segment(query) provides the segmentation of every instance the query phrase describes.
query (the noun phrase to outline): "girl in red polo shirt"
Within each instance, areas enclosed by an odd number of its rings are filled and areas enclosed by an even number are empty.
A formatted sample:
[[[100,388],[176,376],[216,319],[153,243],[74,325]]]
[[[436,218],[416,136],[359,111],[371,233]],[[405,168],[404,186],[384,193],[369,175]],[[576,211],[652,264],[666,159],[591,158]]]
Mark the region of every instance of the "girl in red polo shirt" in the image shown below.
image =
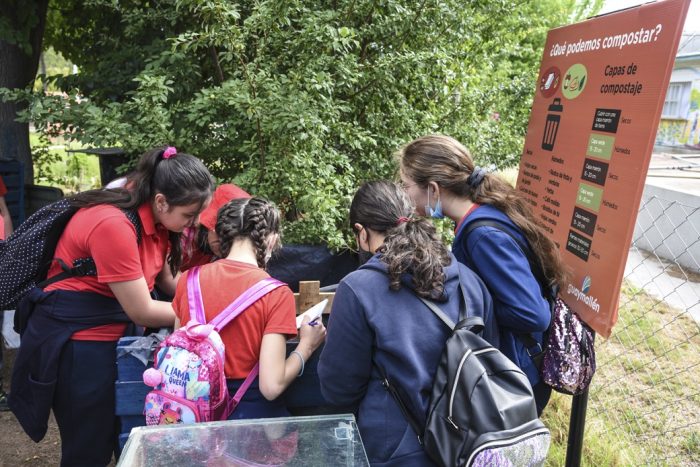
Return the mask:
[[[176,320],[170,303],[151,299],[150,292],[156,283],[164,292],[174,293],[181,260],[180,232],[196,223],[200,212],[210,201],[213,181],[206,167],[196,158],[168,147],[151,150],[141,157],[136,170],[128,176],[125,188],[89,191],[72,197],[73,204],[82,208],[70,219],[57,244],[54,257],[68,265],[76,265],[90,257],[95,263],[96,275],[69,278],[53,283],[43,290],[36,288],[21,302],[19,307],[32,307],[33,311],[24,334],[15,365],[9,404],[27,433],[36,441],[44,437],[49,409],[53,409],[62,439],[62,465],[106,465],[110,462],[116,442],[114,384],[116,377],[116,343],[133,323],[148,327],[172,326]],[[47,275],[49,279],[61,272],[61,263],[55,260]]]
[[[211,203],[201,212],[199,225],[186,230],[183,236],[183,260],[180,270],[184,272],[192,267],[209,263],[221,257],[218,238],[215,232],[215,226],[218,210],[231,200],[251,197],[247,192],[234,184],[221,184],[216,189],[213,194]]]
[[[305,363],[325,338],[325,328],[321,322],[312,326],[305,322],[301,327],[299,346],[286,358],[286,339],[296,334],[296,311],[293,293],[288,287],[280,287],[264,296],[220,331],[220,335],[225,345],[225,372],[230,393],[234,394],[244,379],[259,361],[260,365],[259,377],[247,391],[230,419],[289,416],[283,401],[275,400],[302,371]],[[255,198],[233,200],[219,210],[215,228],[220,242],[222,259],[202,266],[200,270],[200,284],[206,318],[209,322],[222,310],[257,282],[269,276],[264,269],[272,253],[280,244],[280,213],[267,199]],[[187,289],[187,273],[183,273],[176,290],[173,306],[179,323],[187,323],[190,319]]]

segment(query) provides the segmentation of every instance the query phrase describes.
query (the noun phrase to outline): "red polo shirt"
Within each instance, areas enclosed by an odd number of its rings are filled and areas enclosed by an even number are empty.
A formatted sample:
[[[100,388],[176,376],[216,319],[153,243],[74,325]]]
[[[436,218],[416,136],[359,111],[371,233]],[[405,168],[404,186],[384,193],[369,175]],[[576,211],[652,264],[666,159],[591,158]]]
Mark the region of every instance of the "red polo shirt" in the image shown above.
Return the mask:
[[[168,247],[168,233],[166,229],[155,224],[150,203],[144,203],[137,210],[142,223],[142,241],[137,243],[136,229],[120,209],[111,205],[99,205],[79,210],[70,220],[59,240],[54,256],[61,259],[67,264],[72,265],[74,259],[92,257],[96,263],[97,275],[65,279],[49,286],[45,290],[62,290],[94,292],[110,297],[115,297],[108,284],[112,282],[130,281],[144,277],[150,291],[154,286],[156,278],[164,266]],[[126,324],[115,324],[97,327],[74,334],[73,340],[118,340],[124,332]],[[49,278],[61,272],[60,264],[53,262],[48,274]]]
[[[290,337],[296,335],[296,308],[293,292],[287,287],[279,287],[261,298],[221,330],[220,335],[226,349],[225,362],[225,373],[227,378],[232,379],[245,378],[259,360],[262,339],[265,334],[278,333]],[[205,265],[200,269],[200,285],[206,320],[210,321],[238,297],[260,280],[270,277],[265,271],[253,265],[227,259],[221,259],[213,263]],[[178,283],[172,304],[181,326],[185,326],[191,319],[190,314],[187,289],[187,281],[188,273],[183,273]]]

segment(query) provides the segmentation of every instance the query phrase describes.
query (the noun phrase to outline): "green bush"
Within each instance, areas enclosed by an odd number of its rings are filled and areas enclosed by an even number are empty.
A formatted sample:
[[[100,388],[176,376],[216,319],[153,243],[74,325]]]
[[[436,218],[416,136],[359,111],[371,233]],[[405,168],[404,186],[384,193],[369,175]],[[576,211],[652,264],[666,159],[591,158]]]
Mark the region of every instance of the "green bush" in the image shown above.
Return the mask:
[[[285,235],[288,242],[326,244],[335,249],[348,245],[346,214],[351,195],[362,181],[395,176],[392,154],[402,144],[424,133],[448,133],[467,143],[481,163],[512,167],[518,160],[527,123],[533,87],[546,30],[570,20],[574,1],[519,2],[502,0],[476,1],[424,1],[364,0],[309,1],[287,0],[230,2],[226,0],[164,0],[156,3],[64,0],[61,11],[52,13],[46,40],[81,69],[77,75],[49,78],[65,95],[13,94],[31,103],[22,117],[51,132],[64,132],[85,146],[120,146],[134,157],[148,147],[169,143],[204,159],[218,179],[235,181],[250,192],[271,198],[281,207],[287,220]],[[585,1],[586,8],[601,2]],[[586,14],[585,8],[573,14]]]

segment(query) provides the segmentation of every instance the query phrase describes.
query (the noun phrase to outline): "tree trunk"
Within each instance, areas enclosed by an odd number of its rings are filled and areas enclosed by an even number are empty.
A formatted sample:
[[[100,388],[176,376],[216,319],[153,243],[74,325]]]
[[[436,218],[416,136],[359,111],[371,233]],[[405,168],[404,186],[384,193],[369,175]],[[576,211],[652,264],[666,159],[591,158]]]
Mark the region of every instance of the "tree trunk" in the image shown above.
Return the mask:
[[[8,32],[8,37],[0,37],[0,87],[12,89],[24,89],[32,83],[36,75],[40,56],[49,0],[30,0],[8,1],[3,0],[0,4],[0,16],[4,17],[14,29]],[[23,107],[13,102],[0,102],[0,159],[15,159],[25,164],[25,183],[33,183],[33,172],[28,123],[15,122],[17,114]],[[20,10],[32,9],[30,14],[21,14]]]

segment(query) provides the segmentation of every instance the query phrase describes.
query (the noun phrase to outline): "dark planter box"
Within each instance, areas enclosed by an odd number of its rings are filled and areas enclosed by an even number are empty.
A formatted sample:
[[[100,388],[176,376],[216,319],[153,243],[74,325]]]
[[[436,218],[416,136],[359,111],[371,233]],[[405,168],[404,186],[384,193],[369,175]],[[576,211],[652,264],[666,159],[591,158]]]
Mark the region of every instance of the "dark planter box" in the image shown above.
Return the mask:
[[[357,255],[349,251],[334,254],[326,246],[301,245],[285,245],[278,253],[271,258],[267,270],[271,276],[288,284],[294,292],[298,292],[298,281],[320,281],[321,287],[337,284],[346,275],[358,267]]]

